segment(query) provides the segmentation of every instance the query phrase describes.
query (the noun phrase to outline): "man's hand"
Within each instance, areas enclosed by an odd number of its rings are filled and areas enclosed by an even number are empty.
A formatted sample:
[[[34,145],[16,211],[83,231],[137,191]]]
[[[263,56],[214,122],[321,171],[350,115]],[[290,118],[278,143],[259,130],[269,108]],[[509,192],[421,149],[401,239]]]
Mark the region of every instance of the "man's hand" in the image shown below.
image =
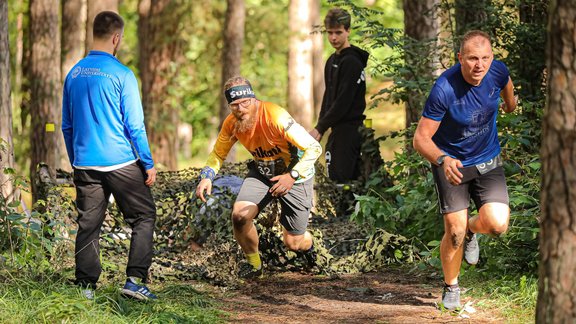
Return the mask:
[[[145,179],[145,184],[150,187],[154,184],[156,180],[156,176],[157,172],[155,168],[153,167],[150,169],[146,170],[147,176],[146,181]]]
[[[316,129],[314,127],[309,133],[316,141],[320,142],[321,139],[323,135]]]
[[[460,160],[453,158],[449,156],[446,156],[442,165],[447,181],[454,185],[459,185],[462,181],[463,175],[458,168],[464,167]]]
[[[211,195],[212,183],[213,182],[209,179],[206,178],[201,180],[196,189],[196,196],[200,198],[203,202],[207,202],[206,201],[204,194],[205,190],[207,194],[207,195]]]
[[[504,100],[500,105],[500,109],[502,109],[505,113],[509,113],[513,112],[516,108],[519,102],[519,98],[516,94],[513,98],[513,102],[508,104]]]
[[[296,180],[292,178],[289,173],[284,173],[286,174],[279,175],[274,177],[269,180],[272,182],[276,182],[271,188],[269,191],[271,192],[272,196],[277,197],[283,196],[287,194],[288,192],[292,187]]]

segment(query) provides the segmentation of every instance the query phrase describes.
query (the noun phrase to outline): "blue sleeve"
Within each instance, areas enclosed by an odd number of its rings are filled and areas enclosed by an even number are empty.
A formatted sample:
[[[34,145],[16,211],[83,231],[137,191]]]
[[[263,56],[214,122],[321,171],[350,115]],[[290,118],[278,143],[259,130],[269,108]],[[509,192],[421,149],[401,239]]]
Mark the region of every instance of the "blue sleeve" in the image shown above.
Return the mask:
[[[125,76],[124,83],[121,95],[121,105],[120,105],[123,116],[123,120],[126,134],[131,141],[133,146],[136,151],[146,170],[148,170],[155,166],[150,150],[145,127],[144,120],[143,110],[137,81],[132,71],[128,71]]]
[[[61,126],[68,156],[72,166],[74,164],[74,160],[73,135],[73,131],[72,114],[71,107],[69,99],[67,83],[68,78],[66,78],[63,89],[62,108],[62,122]]]
[[[444,93],[438,81],[434,85],[426,101],[423,111],[422,115],[427,118],[437,121],[441,121],[447,111],[447,107]]]
[[[509,71],[504,63],[500,61],[494,60],[492,64],[491,69],[494,74],[495,84],[501,89],[505,89],[503,88],[507,85],[509,78]]]

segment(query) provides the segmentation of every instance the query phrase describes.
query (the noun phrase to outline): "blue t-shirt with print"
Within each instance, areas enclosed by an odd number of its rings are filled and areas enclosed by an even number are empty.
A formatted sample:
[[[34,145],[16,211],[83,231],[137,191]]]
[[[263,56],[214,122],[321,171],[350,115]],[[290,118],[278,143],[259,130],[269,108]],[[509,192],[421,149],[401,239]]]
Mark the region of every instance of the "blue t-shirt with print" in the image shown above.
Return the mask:
[[[424,117],[440,122],[439,128],[432,138],[433,142],[446,154],[461,161],[465,167],[485,162],[499,154],[501,149],[499,144],[496,123],[499,107],[499,99],[501,90],[507,85],[509,78],[509,71],[503,62],[494,60],[479,86],[473,86],[465,81],[461,72],[461,65],[458,63],[443,73],[435,83],[426,102],[423,112]]]

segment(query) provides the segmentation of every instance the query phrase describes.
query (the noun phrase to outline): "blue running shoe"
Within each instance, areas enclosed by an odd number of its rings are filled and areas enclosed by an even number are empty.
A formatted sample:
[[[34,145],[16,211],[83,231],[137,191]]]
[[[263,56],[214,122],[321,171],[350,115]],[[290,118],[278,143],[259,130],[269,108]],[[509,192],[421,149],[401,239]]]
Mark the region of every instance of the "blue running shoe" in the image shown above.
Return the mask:
[[[134,298],[140,300],[155,300],[159,298],[150,291],[145,285],[141,285],[137,284],[130,279],[127,279],[126,283],[121,291],[122,294],[128,297]]]

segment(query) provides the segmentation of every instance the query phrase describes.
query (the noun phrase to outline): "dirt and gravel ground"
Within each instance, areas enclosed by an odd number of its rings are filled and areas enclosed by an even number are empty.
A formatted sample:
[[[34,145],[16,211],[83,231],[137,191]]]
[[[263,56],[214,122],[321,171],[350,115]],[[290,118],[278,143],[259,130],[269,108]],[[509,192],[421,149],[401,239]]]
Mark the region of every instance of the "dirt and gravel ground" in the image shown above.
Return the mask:
[[[275,274],[256,281],[247,282],[237,290],[223,294],[220,299],[222,309],[230,313],[229,321],[233,323],[446,323],[451,322],[474,323],[498,323],[505,322],[504,318],[488,310],[476,308],[476,302],[469,297],[463,296],[463,304],[469,302],[477,309],[475,313],[465,312],[458,314],[440,310],[437,305],[441,298],[441,291],[437,280],[420,274],[411,274],[405,269],[387,269],[372,273],[349,275],[341,275],[337,278],[290,272]]]

